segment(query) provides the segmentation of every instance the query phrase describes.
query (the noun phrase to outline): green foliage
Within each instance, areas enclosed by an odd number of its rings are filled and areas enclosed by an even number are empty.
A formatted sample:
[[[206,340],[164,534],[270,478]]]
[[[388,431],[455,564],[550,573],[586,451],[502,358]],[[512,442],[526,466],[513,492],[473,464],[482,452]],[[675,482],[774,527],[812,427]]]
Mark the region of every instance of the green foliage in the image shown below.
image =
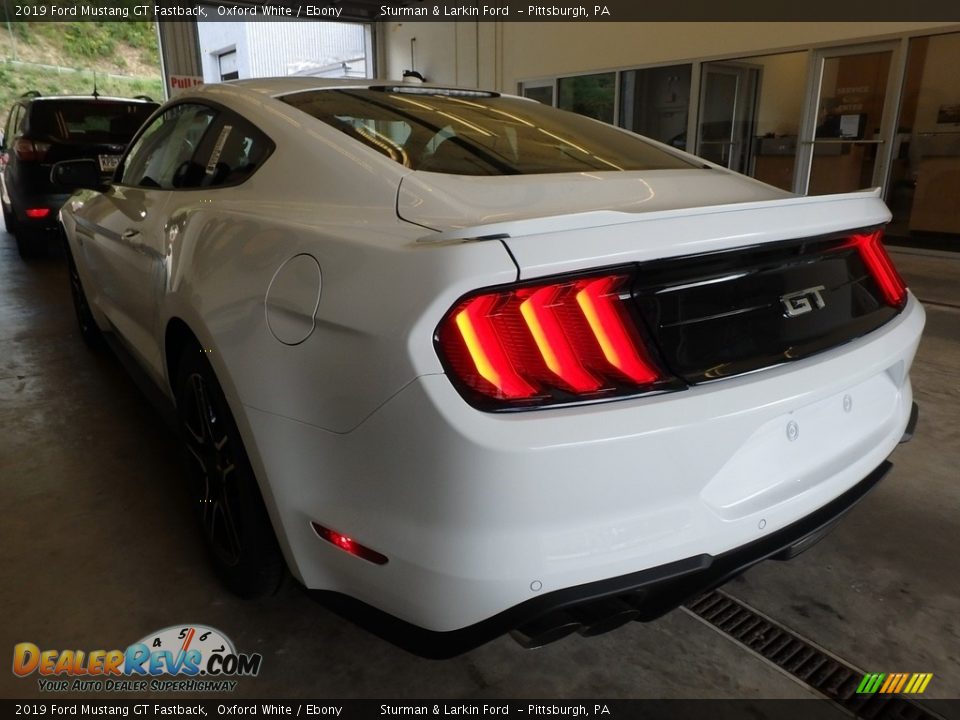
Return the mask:
[[[116,42],[109,32],[105,32],[102,23],[67,23],[63,28],[64,47],[68,54],[80,59],[97,58],[106,58],[112,56],[116,47]]]
[[[54,70],[21,66],[14,66],[10,63],[0,61],[0,112],[4,121],[13,100],[30,90],[36,90],[45,95],[91,94],[94,86],[94,77],[91,71],[68,72],[58,73]],[[147,95],[159,101],[164,98],[161,78],[112,78],[97,74],[97,90],[103,96],[131,97],[137,95]]]
[[[136,49],[144,63],[155,66],[160,65],[155,23],[147,21],[100,21],[94,22],[14,22],[10,27],[18,41],[33,45],[42,39],[54,44],[68,58],[78,61],[87,61],[100,58],[113,59],[119,44]]]
[[[148,95],[159,101],[163,99],[163,89],[159,71],[159,57],[155,25],[151,22],[12,22],[10,28],[0,27],[0,33],[6,41],[10,32],[14,32],[16,43],[36,47],[33,56],[51,46],[77,70],[73,72],[10,62],[12,45],[8,42],[0,44],[0,80],[0,125],[5,121],[7,112],[13,100],[29,90],[38,90],[42,95],[91,94],[94,87],[93,69],[97,69],[97,89],[101,95],[123,96]],[[127,59],[155,69],[152,77],[109,78],[108,73],[122,74],[130,71]],[[54,60],[38,59],[37,63],[57,64]]]

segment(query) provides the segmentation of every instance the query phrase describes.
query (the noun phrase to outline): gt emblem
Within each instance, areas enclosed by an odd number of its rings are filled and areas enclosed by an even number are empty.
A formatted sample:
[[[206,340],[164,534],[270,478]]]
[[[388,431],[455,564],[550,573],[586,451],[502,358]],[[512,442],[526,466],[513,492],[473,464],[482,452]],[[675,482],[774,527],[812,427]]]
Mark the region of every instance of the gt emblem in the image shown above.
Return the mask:
[[[820,292],[826,289],[821,285],[781,296],[780,300],[784,308],[784,317],[794,317],[808,313],[815,309],[821,309],[826,306]]]

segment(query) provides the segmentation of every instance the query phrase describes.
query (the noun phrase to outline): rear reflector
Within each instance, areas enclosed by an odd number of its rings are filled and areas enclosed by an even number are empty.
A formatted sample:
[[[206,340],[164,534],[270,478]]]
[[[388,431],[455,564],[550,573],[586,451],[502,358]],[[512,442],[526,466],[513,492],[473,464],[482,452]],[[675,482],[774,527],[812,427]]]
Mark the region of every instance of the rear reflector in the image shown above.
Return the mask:
[[[320,538],[328,542],[350,554],[378,565],[383,565],[388,562],[388,558],[380,553],[375,551],[360,544],[348,536],[342,534],[320,525],[312,521],[311,525]]]
[[[906,285],[897,271],[882,242],[883,231],[879,229],[870,232],[853,235],[850,241],[857,249],[866,266],[877,283],[887,303],[894,307],[900,307],[906,299]]]
[[[470,296],[456,304],[440,324],[437,334],[438,350],[460,392],[474,404],[485,409],[538,406],[626,395],[658,388],[661,383],[673,381],[656,366],[643,341],[638,323],[629,313],[631,274],[615,273],[549,281],[500,289]]]
[[[34,219],[42,219],[48,216],[51,212],[50,208],[29,208],[25,210],[25,214],[27,218]]]

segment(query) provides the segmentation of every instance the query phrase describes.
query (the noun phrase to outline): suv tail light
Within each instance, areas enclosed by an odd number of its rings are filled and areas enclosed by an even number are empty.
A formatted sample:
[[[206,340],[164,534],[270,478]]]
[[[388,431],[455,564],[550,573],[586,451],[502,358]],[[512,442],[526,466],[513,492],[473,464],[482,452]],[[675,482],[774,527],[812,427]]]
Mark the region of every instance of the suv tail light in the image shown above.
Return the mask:
[[[46,157],[51,147],[51,143],[34,141],[24,138],[18,138],[13,145],[13,149],[18,159],[22,161],[43,161]]]
[[[901,307],[906,299],[906,285],[897,271],[882,242],[883,232],[880,228],[872,231],[853,235],[848,243],[856,247],[864,263],[877,283],[886,302],[893,307]]]
[[[674,378],[664,373],[643,338],[639,321],[633,317],[630,289],[631,274],[619,272],[527,284],[473,294],[459,301],[441,322],[437,332],[438,350],[456,386],[471,403],[486,410],[538,406],[605,398],[682,385]]]

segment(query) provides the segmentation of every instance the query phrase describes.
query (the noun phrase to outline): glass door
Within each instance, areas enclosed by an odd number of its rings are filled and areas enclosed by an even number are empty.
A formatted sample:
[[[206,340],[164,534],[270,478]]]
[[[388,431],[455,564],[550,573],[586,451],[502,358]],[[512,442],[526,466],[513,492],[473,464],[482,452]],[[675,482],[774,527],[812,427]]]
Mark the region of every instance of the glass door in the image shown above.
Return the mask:
[[[960,54],[960,33],[911,38],[903,85],[902,104],[895,138],[887,199],[893,218],[886,231],[887,238],[901,244],[948,250],[960,250],[960,74],[955,70]]]
[[[702,65],[698,133],[697,154],[705,159],[741,173],[749,174],[751,169],[754,129],[756,121],[756,102],[760,71],[757,67],[739,63],[708,62]]]
[[[796,184],[798,192],[812,195],[848,192],[875,186],[885,186],[895,122],[896,104],[902,72],[898,72],[900,43],[895,42],[850,48],[832,48],[814,52],[809,100],[802,130]]]

